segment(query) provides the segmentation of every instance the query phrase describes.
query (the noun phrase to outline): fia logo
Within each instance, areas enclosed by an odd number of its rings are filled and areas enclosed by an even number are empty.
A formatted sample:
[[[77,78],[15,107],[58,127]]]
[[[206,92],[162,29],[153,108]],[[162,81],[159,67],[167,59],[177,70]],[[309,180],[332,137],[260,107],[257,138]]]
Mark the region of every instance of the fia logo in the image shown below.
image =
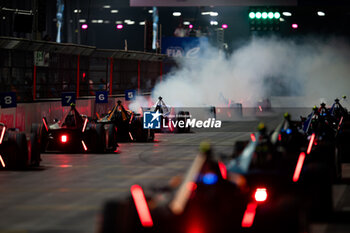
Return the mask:
[[[161,120],[160,116],[163,115],[158,111],[156,112],[144,112],[143,123],[143,128],[146,129],[160,129],[161,125]]]

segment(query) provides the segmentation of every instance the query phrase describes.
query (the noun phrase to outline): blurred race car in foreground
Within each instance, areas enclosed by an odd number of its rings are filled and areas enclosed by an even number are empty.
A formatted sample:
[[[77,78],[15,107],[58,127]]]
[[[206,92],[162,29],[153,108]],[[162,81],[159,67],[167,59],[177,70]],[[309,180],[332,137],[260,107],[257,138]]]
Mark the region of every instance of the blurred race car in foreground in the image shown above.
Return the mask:
[[[108,133],[109,137],[115,137],[115,140],[122,142],[135,141],[139,142],[143,142],[154,141],[154,130],[150,129],[143,129],[143,118],[139,116],[141,115],[125,109],[120,100],[118,100],[117,104],[113,108],[105,117],[97,119],[97,125],[102,125]]]
[[[222,232],[300,232],[304,225],[303,206],[296,197],[294,192],[287,192],[290,190],[275,189],[273,174],[257,172],[247,176],[233,172],[228,172],[224,164],[214,160],[209,144],[202,144],[200,154],[196,157],[181,184],[176,190],[171,188],[153,189],[156,193],[152,195],[146,195],[140,185],[133,185],[130,190],[132,196],[122,201],[110,201],[105,204],[98,233],[117,232],[203,232],[207,233]],[[247,146],[246,150],[254,150],[258,143],[254,141]],[[252,160],[246,156],[246,151],[242,156],[242,160]]]
[[[40,149],[34,134],[30,134],[30,140],[28,141],[24,132],[21,132],[17,129],[7,128],[5,124],[0,123],[0,169],[22,169],[31,166],[39,166],[41,161],[40,154]]]
[[[56,121],[56,123],[49,125],[45,117],[42,120],[44,124],[32,124],[32,133],[36,136],[42,152],[47,151],[74,152],[91,152],[102,153],[108,151],[115,151],[118,145],[115,139],[107,136],[103,125],[89,123],[87,117],[80,115],[73,104],[70,109],[64,117],[62,121]]]

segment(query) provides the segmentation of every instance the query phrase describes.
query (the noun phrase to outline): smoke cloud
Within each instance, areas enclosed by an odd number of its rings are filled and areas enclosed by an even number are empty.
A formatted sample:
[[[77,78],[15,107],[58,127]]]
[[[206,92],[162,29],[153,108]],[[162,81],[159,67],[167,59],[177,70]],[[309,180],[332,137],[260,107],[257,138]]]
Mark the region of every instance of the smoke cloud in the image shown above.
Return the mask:
[[[179,60],[180,67],[165,76],[162,83],[157,84],[152,93],[152,98],[156,100],[159,95],[164,98],[166,104],[173,106],[199,107],[204,106],[226,106],[230,100],[242,103],[244,107],[254,106],[258,100],[275,96],[302,96],[306,106],[311,106],[320,103],[321,99],[331,104],[335,98],[345,95],[349,95],[350,85],[350,47],[346,40],[337,38],[325,39],[319,39],[315,37],[311,37],[295,40],[275,37],[265,38],[254,37],[230,55],[226,55],[208,45],[207,48],[199,58],[190,60]]]

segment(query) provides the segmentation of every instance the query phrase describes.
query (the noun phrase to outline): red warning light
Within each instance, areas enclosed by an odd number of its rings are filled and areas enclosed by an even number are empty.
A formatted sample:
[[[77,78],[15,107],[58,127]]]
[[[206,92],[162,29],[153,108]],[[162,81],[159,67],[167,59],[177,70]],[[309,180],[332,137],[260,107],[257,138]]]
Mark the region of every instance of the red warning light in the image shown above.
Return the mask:
[[[298,24],[294,23],[293,25],[292,23],[292,27],[293,29],[297,29],[298,28]]]
[[[262,202],[266,201],[267,197],[267,193],[266,188],[257,188],[255,192],[254,197],[257,202]]]
[[[68,139],[67,135],[62,135],[61,137],[61,141],[62,143],[66,143],[68,140]]]
[[[82,24],[81,28],[84,30],[86,30],[88,27],[88,25],[86,24]]]
[[[124,25],[123,27],[123,24],[118,24],[116,27],[118,30],[123,29]]]

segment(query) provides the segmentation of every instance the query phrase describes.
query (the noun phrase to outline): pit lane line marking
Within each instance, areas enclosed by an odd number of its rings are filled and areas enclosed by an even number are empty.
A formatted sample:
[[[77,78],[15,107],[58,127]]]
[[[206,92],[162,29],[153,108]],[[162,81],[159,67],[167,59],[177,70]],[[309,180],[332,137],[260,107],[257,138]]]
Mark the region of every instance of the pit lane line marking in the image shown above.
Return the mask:
[[[1,188],[0,193],[22,192],[40,192],[61,193],[74,193],[85,192],[104,193],[108,193],[113,192],[111,193],[120,192],[128,192],[129,190],[129,188],[69,188],[63,187],[63,188],[43,189],[38,188],[36,189],[20,189],[12,188],[2,189]]]
[[[140,179],[138,178],[147,179],[170,179],[174,177],[175,176],[163,176],[157,175],[159,176],[145,175],[109,175],[111,176],[107,176],[107,178],[114,179],[120,179],[124,178],[131,179]]]
[[[22,205],[14,206],[15,211],[16,210],[27,211],[33,211],[38,210],[36,211],[49,210],[65,211],[69,210],[76,211],[76,210],[81,211],[88,211],[95,210],[93,211],[100,210],[100,206],[98,205],[64,205],[58,204],[56,205]]]
[[[178,165],[165,165],[167,166],[161,165],[108,165],[104,166],[98,165],[76,165],[78,166],[73,165],[70,167],[63,167],[66,168],[90,168],[92,167],[97,168],[95,167],[102,168],[156,168],[160,167],[165,168],[183,168],[186,166]],[[60,165],[57,165],[43,164],[43,166],[53,167],[62,168]]]
[[[0,233],[27,233],[30,231],[24,230],[0,230]]]

